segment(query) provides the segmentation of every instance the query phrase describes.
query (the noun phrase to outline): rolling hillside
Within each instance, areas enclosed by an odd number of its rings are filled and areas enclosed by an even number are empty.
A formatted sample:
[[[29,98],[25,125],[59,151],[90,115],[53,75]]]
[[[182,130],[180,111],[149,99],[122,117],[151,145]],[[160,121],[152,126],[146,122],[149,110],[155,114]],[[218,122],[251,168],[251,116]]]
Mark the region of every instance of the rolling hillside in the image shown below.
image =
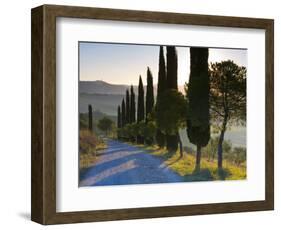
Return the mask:
[[[83,81],[79,83],[79,113],[88,113],[88,104],[92,105],[94,111],[98,111],[102,113],[111,117],[117,117],[117,107],[125,96],[125,91],[131,86],[127,85],[116,85],[107,83],[103,81],[93,81],[89,82]],[[225,140],[231,140],[234,146],[246,146],[246,127],[238,127],[227,131],[225,135]],[[181,136],[183,140],[183,144],[190,146],[185,130],[181,130]],[[137,100],[137,86],[134,86],[134,90],[136,94],[136,102]],[[183,92],[183,85],[178,89]],[[154,94],[156,97],[156,87],[154,87]]]

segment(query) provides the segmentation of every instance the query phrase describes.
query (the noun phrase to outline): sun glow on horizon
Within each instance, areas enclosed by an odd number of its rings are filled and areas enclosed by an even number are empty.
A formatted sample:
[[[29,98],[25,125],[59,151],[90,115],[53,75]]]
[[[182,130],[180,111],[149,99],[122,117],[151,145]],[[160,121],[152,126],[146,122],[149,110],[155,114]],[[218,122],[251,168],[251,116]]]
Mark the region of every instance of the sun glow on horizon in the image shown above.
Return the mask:
[[[79,81],[93,81],[100,80],[111,84],[128,85],[138,85],[139,77],[141,74],[144,85],[146,85],[146,75],[147,67],[150,67],[153,77],[153,82],[155,86],[158,82],[158,72],[159,50],[159,46],[151,45],[112,44],[98,43],[80,43],[79,46],[80,50],[79,63]],[[239,65],[247,66],[247,50],[237,49],[209,48],[209,63],[214,62],[219,62],[225,60],[232,60]],[[190,64],[190,58],[189,47],[176,47],[178,58],[178,85],[182,86],[189,80]],[[166,51],[164,47],[164,55],[166,55]]]

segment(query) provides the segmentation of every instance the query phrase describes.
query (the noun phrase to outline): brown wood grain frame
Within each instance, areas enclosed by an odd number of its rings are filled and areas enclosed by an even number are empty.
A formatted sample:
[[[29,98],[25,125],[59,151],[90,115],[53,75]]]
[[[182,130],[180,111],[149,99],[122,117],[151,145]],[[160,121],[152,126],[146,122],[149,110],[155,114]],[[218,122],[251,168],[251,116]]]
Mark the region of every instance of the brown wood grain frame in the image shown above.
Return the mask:
[[[268,210],[274,210],[274,21],[270,19],[232,17],[201,15],[157,12],[137,11],[96,8],[49,5],[44,5],[33,9],[31,14],[32,22],[32,61],[32,154],[31,161],[32,165],[31,190],[31,220],[43,224],[56,224],[82,222],[101,221],[148,218],[223,213]],[[62,212],[56,212],[56,21],[57,17],[111,20],[137,22],[178,24],[245,28],[265,29],[265,64],[266,68],[265,75],[266,104],[265,139],[266,146],[265,153],[265,174],[266,179],[265,188],[265,201],[257,201],[207,204],[137,208],[94,211]]]

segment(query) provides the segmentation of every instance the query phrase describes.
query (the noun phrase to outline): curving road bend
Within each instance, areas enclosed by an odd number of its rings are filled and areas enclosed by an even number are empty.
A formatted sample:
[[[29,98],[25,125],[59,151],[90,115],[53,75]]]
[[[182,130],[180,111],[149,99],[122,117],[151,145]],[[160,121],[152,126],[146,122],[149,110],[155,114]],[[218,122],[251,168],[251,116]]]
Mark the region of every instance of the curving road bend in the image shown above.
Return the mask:
[[[80,181],[79,186],[92,186],[115,185],[142,184],[160,183],[181,182],[184,180],[180,175],[165,166],[163,159],[148,153],[144,150],[135,146],[132,146],[128,144],[114,140],[107,140],[108,148],[102,152],[96,164],[80,173]]]

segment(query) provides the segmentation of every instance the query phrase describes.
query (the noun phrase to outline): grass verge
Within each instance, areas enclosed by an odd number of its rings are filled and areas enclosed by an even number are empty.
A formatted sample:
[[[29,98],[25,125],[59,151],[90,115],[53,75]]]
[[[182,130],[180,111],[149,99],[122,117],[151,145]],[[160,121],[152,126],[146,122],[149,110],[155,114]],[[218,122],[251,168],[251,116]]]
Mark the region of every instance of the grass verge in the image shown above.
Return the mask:
[[[138,147],[144,148],[149,153],[156,156],[163,158],[166,166],[176,172],[180,175],[183,176],[185,181],[201,181],[224,180],[241,180],[246,179],[246,168],[245,164],[238,166],[226,160],[223,161],[224,168],[222,170],[218,170],[217,165],[217,160],[211,161],[206,158],[202,157],[201,160],[201,167],[200,171],[194,171],[195,167],[196,158],[194,154],[189,154],[185,153],[183,157],[180,157],[179,150],[175,153],[168,152],[166,149],[159,148],[156,146],[150,146],[138,145]]]

